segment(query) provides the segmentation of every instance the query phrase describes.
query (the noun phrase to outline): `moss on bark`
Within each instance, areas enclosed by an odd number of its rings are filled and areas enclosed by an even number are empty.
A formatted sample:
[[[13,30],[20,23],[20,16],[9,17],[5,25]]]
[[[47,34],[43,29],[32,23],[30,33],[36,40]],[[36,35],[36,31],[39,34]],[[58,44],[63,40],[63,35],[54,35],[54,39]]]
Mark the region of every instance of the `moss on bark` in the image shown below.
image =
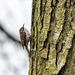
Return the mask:
[[[66,64],[64,63],[68,60],[65,58],[67,58],[69,51],[73,44],[72,43],[73,37],[75,33],[75,24],[74,26],[75,22],[75,8],[74,10],[75,6],[75,1],[71,0],[33,0],[32,9],[32,17],[31,34],[31,56],[29,60],[30,63],[29,68],[29,75],[51,75],[60,74],[58,73],[62,74],[65,75],[65,71],[64,70],[64,74],[63,71],[60,70],[64,69],[62,67]],[[70,75],[69,73],[68,75]],[[60,73],[61,72],[62,72],[62,73]]]

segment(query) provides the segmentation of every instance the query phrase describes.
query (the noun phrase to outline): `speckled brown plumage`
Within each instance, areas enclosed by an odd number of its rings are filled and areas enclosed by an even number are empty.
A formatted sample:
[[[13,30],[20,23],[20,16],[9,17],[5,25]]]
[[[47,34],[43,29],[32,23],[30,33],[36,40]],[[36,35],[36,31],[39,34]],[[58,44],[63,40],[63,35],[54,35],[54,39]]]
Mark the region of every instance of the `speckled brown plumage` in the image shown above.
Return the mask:
[[[30,52],[28,48],[28,43],[30,39],[30,35],[27,29],[25,28],[24,27],[24,23],[23,25],[19,30],[21,43],[24,50],[24,46],[25,46],[27,51],[30,57]]]

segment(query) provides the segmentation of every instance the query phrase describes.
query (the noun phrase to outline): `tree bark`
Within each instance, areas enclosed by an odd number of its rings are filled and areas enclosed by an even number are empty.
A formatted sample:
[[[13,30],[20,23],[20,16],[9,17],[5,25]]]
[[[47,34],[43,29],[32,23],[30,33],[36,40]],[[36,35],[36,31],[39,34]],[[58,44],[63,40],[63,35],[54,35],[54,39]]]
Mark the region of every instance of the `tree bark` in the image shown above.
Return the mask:
[[[30,50],[31,52],[31,57],[29,59],[29,75],[74,75],[75,73],[75,0],[33,0],[32,7],[32,17],[31,34],[31,46],[30,44],[31,50]]]

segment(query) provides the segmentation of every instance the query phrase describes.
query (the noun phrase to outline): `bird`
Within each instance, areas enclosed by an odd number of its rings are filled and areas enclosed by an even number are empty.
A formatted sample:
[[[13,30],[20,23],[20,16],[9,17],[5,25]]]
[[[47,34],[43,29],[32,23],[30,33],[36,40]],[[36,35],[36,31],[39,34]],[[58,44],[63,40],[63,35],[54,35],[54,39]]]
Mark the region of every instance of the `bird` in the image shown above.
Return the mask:
[[[30,52],[28,48],[28,44],[30,40],[30,36],[31,36],[29,32],[24,26],[26,24],[22,24],[24,25],[19,29],[20,39],[23,49],[24,49],[24,45],[25,46],[27,51],[30,57]]]

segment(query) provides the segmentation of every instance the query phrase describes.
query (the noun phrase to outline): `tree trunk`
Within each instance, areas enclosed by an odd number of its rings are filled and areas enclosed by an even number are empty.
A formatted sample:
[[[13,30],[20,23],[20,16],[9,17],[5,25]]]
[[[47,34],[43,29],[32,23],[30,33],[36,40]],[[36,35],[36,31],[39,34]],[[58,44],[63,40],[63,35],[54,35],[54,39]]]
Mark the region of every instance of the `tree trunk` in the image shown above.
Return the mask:
[[[32,35],[31,40],[31,57],[29,59],[29,75],[57,75],[55,74],[60,75],[75,75],[75,0],[33,0],[32,9],[32,18],[31,33],[31,37]]]

